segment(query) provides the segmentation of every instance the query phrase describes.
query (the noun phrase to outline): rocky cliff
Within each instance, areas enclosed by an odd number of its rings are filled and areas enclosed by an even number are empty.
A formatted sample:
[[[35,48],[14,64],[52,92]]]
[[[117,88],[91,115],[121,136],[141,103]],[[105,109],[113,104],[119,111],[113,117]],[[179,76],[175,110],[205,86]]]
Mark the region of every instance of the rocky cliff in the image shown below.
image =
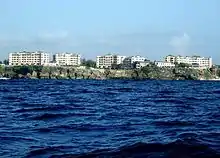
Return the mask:
[[[190,80],[211,79],[218,78],[215,71],[207,69],[208,70],[199,70],[187,68],[178,67],[172,68],[159,68],[154,65],[150,65],[141,69],[133,70],[118,70],[100,69],[81,67],[29,67],[25,66],[19,67],[6,67],[2,73],[2,76],[14,78],[18,78],[51,79],[151,79],[174,80]]]

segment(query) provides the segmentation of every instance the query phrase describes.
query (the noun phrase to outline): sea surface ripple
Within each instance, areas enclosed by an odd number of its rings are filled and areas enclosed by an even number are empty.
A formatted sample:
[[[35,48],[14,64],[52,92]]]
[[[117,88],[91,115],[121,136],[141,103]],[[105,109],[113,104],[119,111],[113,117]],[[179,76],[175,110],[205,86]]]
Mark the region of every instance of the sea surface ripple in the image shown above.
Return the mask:
[[[162,158],[175,157],[179,158],[198,157],[220,157],[220,82],[202,81],[155,81],[103,80],[9,80],[0,82],[0,157],[89,157],[137,157],[154,158],[158,157]]]

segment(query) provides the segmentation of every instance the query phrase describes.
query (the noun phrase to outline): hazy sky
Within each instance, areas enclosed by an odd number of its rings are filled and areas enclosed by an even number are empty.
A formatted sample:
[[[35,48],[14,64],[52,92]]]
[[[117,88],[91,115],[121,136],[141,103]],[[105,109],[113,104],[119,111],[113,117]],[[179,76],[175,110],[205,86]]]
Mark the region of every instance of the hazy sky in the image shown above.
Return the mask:
[[[142,55],[153,60],[159,60],[168,54],[193,55],[212,56],[215,62],[220,62],[220,0],[0,0],[0,59],[7,58],[8,52],[26,50],[30,51],[43,50],[51,53],[64,51],[73,52],[78,52],[85,57],[94,59],[96,55],[101,55],[110,52],[125,55]]]

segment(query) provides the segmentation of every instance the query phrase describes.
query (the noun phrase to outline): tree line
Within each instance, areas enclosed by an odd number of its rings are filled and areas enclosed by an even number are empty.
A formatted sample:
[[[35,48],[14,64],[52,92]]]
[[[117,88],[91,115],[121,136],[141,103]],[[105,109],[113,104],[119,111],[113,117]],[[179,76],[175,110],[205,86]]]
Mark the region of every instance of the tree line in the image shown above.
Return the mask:
[[[9,60],[2,60],[4,61],[0,61],[0,64],[3,64],[8,65],[9,64]]]

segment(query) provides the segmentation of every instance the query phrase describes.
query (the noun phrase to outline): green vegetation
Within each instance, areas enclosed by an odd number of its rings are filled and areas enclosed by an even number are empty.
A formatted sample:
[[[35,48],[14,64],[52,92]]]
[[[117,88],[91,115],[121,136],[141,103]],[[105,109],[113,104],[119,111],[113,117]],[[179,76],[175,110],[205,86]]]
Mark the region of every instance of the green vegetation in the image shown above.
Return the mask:
[[[9,61],[7,60],[3,60],[5,61],[0,61],[0,64],[8,65],[9,63]]]
[[[92,60],[89,60],[83,59],[81,63],[82,66],[86,66],[87,68],[91,67],[95,68],[96,66],[96,62]]]
[[[15,66],[13,67],[12,68],[13,72],[16,72],[14,73],[24,75],[31,74],[34,72],[32,71],[41,72],[43,68],[43,66]]]
[[[9,60],[5,60],[4,59],[3,64],[8,65],[9,64]]]
[[[219,78],[220,76],[220,69],[217,69],[216,74]]]
[[[211,78],[212,74],[212,72],[208,69],[207,69],[203,71],[203,75],[205,79],[207,79]]]
[[[4,72],[4,66],[0,65],[0,73],[1,77]]]
[[[180,64],[176,63],[175,62],[175,66],[178,67],[183,68],[187,68],[191,67],[191,65],[186,63],[178,63]]]
[[[5,77],[16,78],[27,78],[50,79],[146,79],[169,80],[197,80],[201,78],[206,79],[211,79],[215,78],[220,75],[220,68],[205,69],[207,70],[190,69],[189,65],[184,64],[180,64],[173,68],[158,68],[155,64],[151,63],[147,66],[140,69],[126,70],[114,69],[87,69],[89,66],[95,67],[94,62],[92,61],[84,61],[84,64],[87,68],[75,67],[65,67],[33,66],[12,66],[14,67],[9,66],[3,67],[5,66],[0,66],[0,75]]]

